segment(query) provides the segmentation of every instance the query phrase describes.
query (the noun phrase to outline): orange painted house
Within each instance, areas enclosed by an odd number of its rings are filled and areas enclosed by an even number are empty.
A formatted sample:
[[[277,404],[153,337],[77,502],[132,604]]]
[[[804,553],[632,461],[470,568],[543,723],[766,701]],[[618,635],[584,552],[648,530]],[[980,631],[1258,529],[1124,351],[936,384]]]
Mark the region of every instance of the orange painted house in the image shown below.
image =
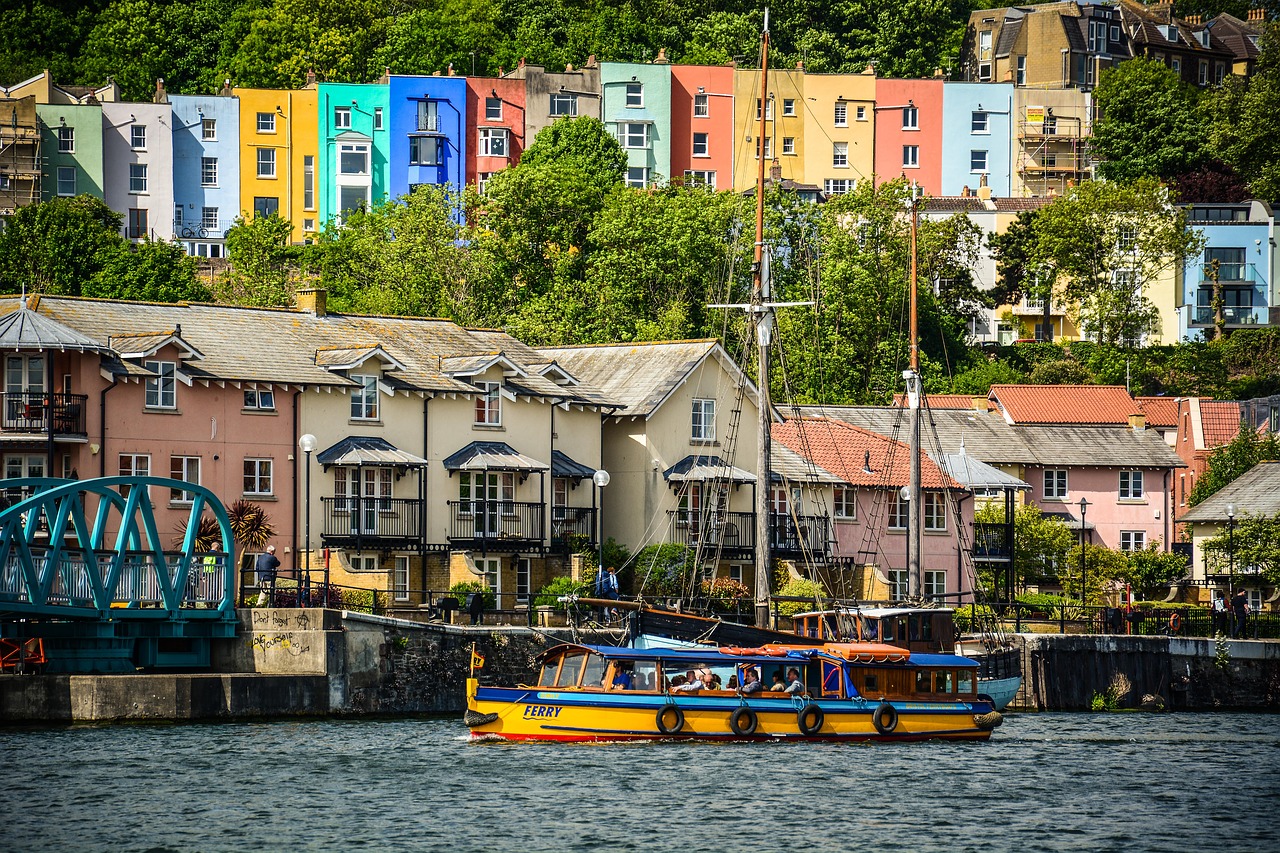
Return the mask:
[[[483,185],[492,174],[518,162],[528,142],[525,137],[525,83],[524,79],[468,77],[466,81],[466,148],[468,155],[465,166],[465,182],[470,185]]]
[[[734,103],[733,92],[734,70],[731,66],[708,66],[672,65],[671,70],[671,178],[689,176],[700,180],[712,189],[723,190],[732,189],[734,185]]]
[[[880,183],[902,176],[918,183],[929,196],[942,195],[943,83],[942,79],[876,79],[875,172]]]

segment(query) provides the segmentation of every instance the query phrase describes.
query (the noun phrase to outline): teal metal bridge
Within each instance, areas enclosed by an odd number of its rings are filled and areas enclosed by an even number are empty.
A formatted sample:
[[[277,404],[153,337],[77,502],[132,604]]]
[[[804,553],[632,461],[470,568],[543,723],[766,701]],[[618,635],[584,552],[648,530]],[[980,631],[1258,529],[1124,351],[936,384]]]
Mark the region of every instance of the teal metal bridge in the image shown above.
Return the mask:
[[[0,494],[10,504],[0,510],[0,638],[44,640],[49,671],[82,672],[116,672],[155,667],[196,667],[209,665],[209,639],[235,636],[237,576],[232,561],[234,541],[226,508],[210,490],[192,483],[152,477],[109,477],[86,480],[34,478],[0,480]],[[177,534],[159,531],[150,494],[151,488],[183,491],[192,499],[177,549],[163,547]],[[212,516],[218,550],[197,550],[205,514]],[[212,531],[205,521],[205,538]]]

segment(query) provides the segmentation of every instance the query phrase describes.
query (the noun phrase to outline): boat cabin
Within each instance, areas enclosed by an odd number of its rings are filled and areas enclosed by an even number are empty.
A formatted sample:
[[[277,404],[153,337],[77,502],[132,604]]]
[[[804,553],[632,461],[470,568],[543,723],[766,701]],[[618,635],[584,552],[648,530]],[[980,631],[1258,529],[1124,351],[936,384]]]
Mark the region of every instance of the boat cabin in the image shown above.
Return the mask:
[[[794,616],[795,633],[800,636],[832,642],[856,641],[885,643],[915,652],[942,654],[949,653],[955,649],[956,635],[953,610],[949,608],[902,608],[836,609],[801,613]]]
[[[977,695],[977,663],[954,655],[915,653],[878,643],[829,643],[820,647],[791,647],[769,646],[757,649],[641,649],[561,644],[543,653],[537,688],[589,692],[677,693],[694,680],[705,686],[688,692],[703,696],[733,696],[748,679],[748,671],[753,669],[764,686],[754,697],[784,699],[791,695],[771,687],[789,682],[793,669],[803,683],[808,696],[825,699],[905,699],[925,701],[972,701]]]

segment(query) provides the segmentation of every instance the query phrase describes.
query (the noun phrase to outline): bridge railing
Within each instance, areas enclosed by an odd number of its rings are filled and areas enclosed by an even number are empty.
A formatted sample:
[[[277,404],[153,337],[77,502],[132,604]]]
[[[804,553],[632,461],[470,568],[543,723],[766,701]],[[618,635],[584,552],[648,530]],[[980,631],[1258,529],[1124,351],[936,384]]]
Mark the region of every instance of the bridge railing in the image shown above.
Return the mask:
[[[31,555],[38,582],[50,589],[45,603],[89,607],[95,607],[94,584],[91,578],[92,565],[96,563],[100,586],[106,588],[110,582],[110,571],[117,554],[111,550],[94,550],[92,562],[83,550],[70,550],[59,553],[54,566],[49,565],[49,551],[34,548]],[[164,607],[164,597],[153,552],[129,551],[122,555],[120,572],[107,594],[112,607]],[[180,608],[218,605],[225,594],[229,555],[217,552],[193,555],[181,597]],[[12,552],[0,570],[0,601],[30,602],[30,595],[18,555]],[[183,555],[178,552],[165,552],[165,573],[171,585],[176,583]]]

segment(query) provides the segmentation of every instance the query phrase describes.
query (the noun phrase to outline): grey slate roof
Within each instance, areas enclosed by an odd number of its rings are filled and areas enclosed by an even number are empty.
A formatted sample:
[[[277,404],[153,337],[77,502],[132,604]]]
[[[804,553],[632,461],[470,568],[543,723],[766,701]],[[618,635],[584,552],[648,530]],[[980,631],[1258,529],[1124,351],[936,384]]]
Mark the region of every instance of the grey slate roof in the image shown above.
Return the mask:
[[[795,483],[842,484],[843,480],[815,463],[809,461],[786,445],[778,441],[771,441],[770,468],[770,481],[774,483],[784,481]]]
[[[319,317],[306,311],[195,304],[167,304],[43,296],[38,304],[38,314],[75,332],[85,347],[103,348],[96,342],[131,335],[154,335],[181,328],[181,341],[202,356],[183,363],[182,370],[196,380],[256,382],[293,385],[344,387],[354,383],[330,366],[361,353],[374,353],[377,348],[403,366],[386,375],[392,387],[435,393],[476,393],[476,387],[441,370],[442,360],[502,352],[515,362],[527,365],[522,355],[544,365],[549,360],[510,336],[493,330],[469,330],[442,319],[331,314]],[[608,407],[614,402],[588,382],[562,386],[533,372],[520,378],[520,389],[532,395]],[[19,306],[18,297],[0,297],[0,318]],[[114,373],[135,373],[109,354],[105,367]]]
[[[519,452],[504,442],[492,441],[474,441],[443,460],[444,467],[451,471],[459,470],[540,471],[549,470],[549,465]]]
[[[1007,58],[1010,54],[1020,32],[1025,15],[1021,10],[1011,9],[1006,12],[998,40],[994,49],[994,57],[999,58]]]
[[[949,454],[942,454],[934,459],[951,477],[970,489],[976,488],[1030,490],[1030,485],[1024,481],[989,465],[968,454],[962,445],[960,452]]]
[[[595,469],[574,460],[566,454],[559,450],[552,450],[551,472],[554,477],[575,478],[580,480],[592,478],[595,473]]]
[[[0,350],[69,350],[85,352],[103,352],[108,348],[96,340],[26,307],[13,300],[8,306],[18,308],[0,315]],[[0,303],[0,313],[6,308]]]
[[[705,358],[719,357],[733,375],[739,372],[715,340],[689,341],[644,343],[573,347],[546,347],[538,350],[544,362],[555,361],[580,380],[597,388],[607,398],[622,406],[615,414],[619,416],[646,417],[652,414]],[[755,400],[755,387],[748,382],[747,395]]]
[[[1012,464],[1046,466],[1138,467],[1177,468],[1186,466],[1155,430],[1134,431],[1126,426],[1058,426],[1010,425],[997,413],[983,413],[975,411],[934,409],[927,412],[922,430],[922,447],[931,457],[959,452],[962,442],[968,454],[988,464]],[[909,428],[904,410],[892,407],[853,406],[849,407],[801,407],[803,416],[836,418],[899,440],[906,440]]]
[[[756,481],[755,475],[743,469],[725,463],[720,456],[713,455],[688,455],[663,472],[664,479],[671,481],[700,481],[725,480],[737,482],[752,483]]]
[[[373,466],[401,466],[419,467],[427,465],[427,459],[397,448],[381,437],[363,436],[348,436],[317,454],[317,461],[323,466],[337,465],[342,466],[366,465]]]
[[[1227,504],[1234,504],[1236,517],[1246,514],[1273,516],[1280,512],[1280,462],[1261,462],[1204,501],[1177,518],[1178,522],[1210,522],[1227,523]]]

